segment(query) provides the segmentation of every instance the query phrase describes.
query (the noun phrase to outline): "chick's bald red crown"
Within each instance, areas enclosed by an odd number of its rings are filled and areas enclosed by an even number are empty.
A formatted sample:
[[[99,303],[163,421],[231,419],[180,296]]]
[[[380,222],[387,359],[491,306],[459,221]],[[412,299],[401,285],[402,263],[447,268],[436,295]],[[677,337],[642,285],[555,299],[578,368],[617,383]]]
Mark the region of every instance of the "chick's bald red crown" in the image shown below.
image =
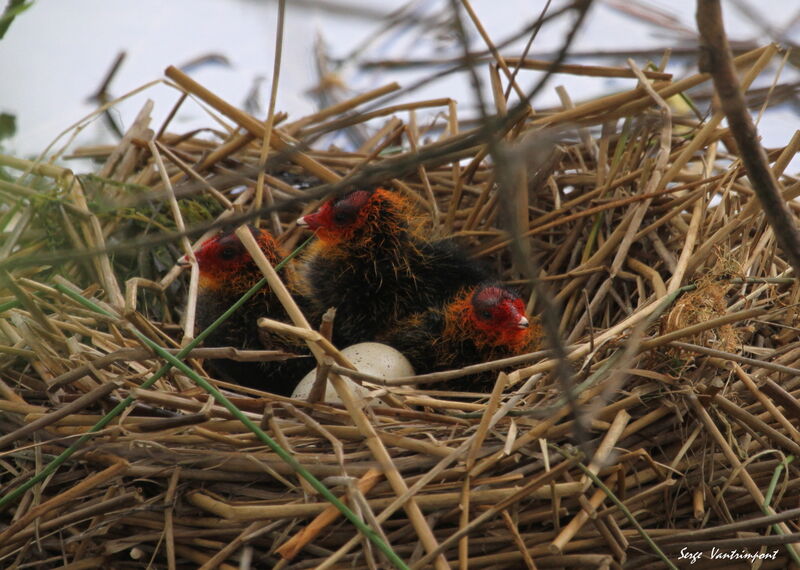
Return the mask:
[[[486,285],[476,289],[471,297],[472,315],[473,322],[478,328],[486,330],[494,330],[507,329],[523,331],[529,327],[529,322],[525,314],[525,307],[521,298],[512,291],[499,285]]]
[[[464,291],[444,309],[444,325],[441,335],[448,350],[458,352],[465,343],[471,347],[472,352],[462,353],[466,365],[484,360],[518,354],[530,348],[538,334],[538,327],[532,326],[526,316],[524,303],[516,292],[496,282],[489,282]]]
[[[213,237],[205,241],[195,253],[200,271],[201,286],[215,288],[224,284],[227,280],[240,278],[243,271],[248,270],[258,273],[258,269],[249,253],[236,234],[231,231]],[[270,233],[248,225],[251,232],[269,261],[273,264],[277,263],[281,256],[278,246]],[[179,260],[179,264],[188,265],[190,259],[185,255]]]
[[[398,215],[401,211],[406,209],[405,200],[393,192],[382,188],[371,190],[355,190],[340,197],[326,201],[317,212],[302,217],[297,220],[298,225],[317,232],[318,237],[325,242],[346,242],[353,239],[354,233],[364,226],[368,220],[388,222],[391,217]]]
[[[372,196],[372,192],[361,190],[348,193],[339,198],[325,202],[317,212],[300,218],[297,223],[312,230],[323,228],[332,229],[336,227],[342,227],[351,225],[358,221],[360,213]]]

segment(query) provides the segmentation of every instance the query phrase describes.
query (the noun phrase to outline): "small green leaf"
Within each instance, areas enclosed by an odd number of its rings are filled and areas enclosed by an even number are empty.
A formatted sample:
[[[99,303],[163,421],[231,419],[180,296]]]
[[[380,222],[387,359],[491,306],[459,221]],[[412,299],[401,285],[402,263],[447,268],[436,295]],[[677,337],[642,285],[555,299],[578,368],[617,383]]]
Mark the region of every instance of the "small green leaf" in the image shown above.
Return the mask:
[[[0,39],[2,39],[16,16],[20,14],[32,6],[33,2],[26,2],[23,0],[9,0],[3,13],[0,17]]]
[[[16,132],[16,119],[15,115],[10,114],[6,113],[0,113],[0,140],[6,139],[12,137]]]

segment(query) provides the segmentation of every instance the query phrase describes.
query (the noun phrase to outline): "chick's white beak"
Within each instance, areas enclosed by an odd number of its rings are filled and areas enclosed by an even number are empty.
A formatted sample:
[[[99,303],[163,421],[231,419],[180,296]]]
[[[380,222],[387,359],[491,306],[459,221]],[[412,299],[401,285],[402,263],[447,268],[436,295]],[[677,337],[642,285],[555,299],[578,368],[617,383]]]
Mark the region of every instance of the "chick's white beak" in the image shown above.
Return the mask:
[[[309,225],[307,221],[305,216],[304,216],[302,217],[301,217],[296,220],[296,224],[300,227],[308,227]]]
[[[177,265],[181,267],[190,267],[191,265],[191,261],[188,256],[189,255],[185,254],[179,258],[176,262]]]
[[[523,314],[518,321],[517,324],[517,328],[521,329],[525,329],[529,327],[529,321]]]

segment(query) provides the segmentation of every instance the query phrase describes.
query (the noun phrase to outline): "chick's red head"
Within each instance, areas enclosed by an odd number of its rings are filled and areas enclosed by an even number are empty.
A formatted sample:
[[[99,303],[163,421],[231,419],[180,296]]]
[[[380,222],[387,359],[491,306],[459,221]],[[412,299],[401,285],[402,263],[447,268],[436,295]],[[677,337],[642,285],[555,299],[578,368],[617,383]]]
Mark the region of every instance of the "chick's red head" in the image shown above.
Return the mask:
[[[224,286],[234,289],[248,288],[261,278],[261,273],[251,256],[236,234],[232,232],[227,232],[209,239],[195,252],[200,272],[200,286],[212,289],[218,289]],[[249,227],[251,232],[271,264],[275,264],[281,259],[281,253],[272,235],[267,231]]]
[[[495,346],[506,346],[513,349],[521,348],[529,342],[529,321],[525,314],[525,306],[523,301],[514,291],[499,285],[488,285],[477,288],[473,293],[469,301],[469,308],[468,312],[470,323],[484,337],[478,344],[486,343]]]
[[[378,189],[374,191],[357,190],[324,203],[317,212],[300,218],[298,224],[316,232],[321,241],[328,243],[335,243],[352,240],[358,232],[369,233],[369,225],[374,224],[384,226],[393,224],[395,218],[402,216],[406,208],[404,199],[394,193],[384,189]]]

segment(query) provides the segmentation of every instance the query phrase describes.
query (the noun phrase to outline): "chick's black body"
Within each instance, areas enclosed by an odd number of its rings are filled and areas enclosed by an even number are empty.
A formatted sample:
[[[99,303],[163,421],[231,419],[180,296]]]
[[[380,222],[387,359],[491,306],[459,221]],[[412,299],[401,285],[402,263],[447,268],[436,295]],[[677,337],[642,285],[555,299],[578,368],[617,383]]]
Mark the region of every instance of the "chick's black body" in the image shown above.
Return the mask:
[[[232,346],[244,350],[278,350],[295,354],[308,353],[305,346],[292,340],[262,333],[257,325],[258,318],[265,317],[289,323],[289,317],[267,288],[266,293],[255,295],[205,339],[204,345],[210,347]],[[314,358],[306,357],[277,361],[263,361],[251,362],[228,359],[211,359],[206,361],[207,366],[220,378],[230,382],[280,395],[289,396],[303,375],[315,366]],[[222,295],[206,292],[198,295],[197,324],[200,331],[211,324],[231,306],[241,295],[231,294]]]
[[[262,274],[235,234],[229,233],[210,239],[196,253],[200,267],[200,284],[197,303],[196,326],[198,333],[210,325],[226,311],[245,293],[262,278]],[[289,318],[281,303],[268,287],[264,286],[206,338],[204,344],[209,347],[231,346],[242,350],[276,350],[297,354],[307,353],[305,345],[301,342],[262,332],[256,324],[262,316],[288,323]],[[305,357],[278,361],[240,361],[229,359],[208,359],[205,364],[217,375],[227,381],[281,395],[290,395],[301,377],[315,365],[312,358]],[[250,228],[270,263],[277,264],[283,256],[271,236],[265,231]],[[292,289],[293,270],[290,266],[282,269],[279,273]],[[302,304],[305,298],[295,293],[295,299]]]
[[[396,251],[376,248],[370,256],[351,256],[347,263],[324,257],[317,258],[309,268],[308,276],[313,287],[314,301],[319,310],[336,306],[334,341],[339,347],[375,339],[386,327],[423,307],[440,304],[455,294],[463,284],[474,284],[483,280],[484,274],[479,268],[470,263],[457,247],[448,242],[410,243],[404,248],[401,261],[397,260]]]
[[[440,305],[465,286],[477,284],[487,278],[484,269],[468,258],[458,245],[450,240],[427,241],[416,236],[405,206],[399,197],[385,190],[376,190],[360,207],[360,227],[337,236],[335,227],[326,235],[324,226],[318,233],[320,238],[314,247],[306,269],[311,301],[317,313],[332,307],[336,308],[333,339],[338,347],[373,340],[399,320],[430,306]],[[352,204],[348,204],[346,196],[330,207],[329,220],[325,220],[326,206],[313,216],[323,216],[321,223],[335,224],[337,213],[352,214]],[[307,225],[313,229],[316,222],[313,218]]]

